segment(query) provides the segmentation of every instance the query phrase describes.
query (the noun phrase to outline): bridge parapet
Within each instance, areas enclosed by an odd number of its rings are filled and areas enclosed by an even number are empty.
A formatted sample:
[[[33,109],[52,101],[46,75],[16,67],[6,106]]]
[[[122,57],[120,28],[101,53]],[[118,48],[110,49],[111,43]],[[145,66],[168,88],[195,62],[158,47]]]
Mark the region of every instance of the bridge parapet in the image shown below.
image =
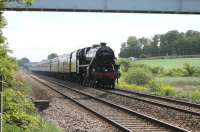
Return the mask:
[[[20,0],[8,0],[5,10],[24,11],[60,11],[81,12],[119,12],[117,13],[123,12],[132,13],[130,12],[143,13],[167,13],[186,14],[200,14],[200,0],[58,0],[34,0],[34,3],[30,6],[28,6],[18,2]]]

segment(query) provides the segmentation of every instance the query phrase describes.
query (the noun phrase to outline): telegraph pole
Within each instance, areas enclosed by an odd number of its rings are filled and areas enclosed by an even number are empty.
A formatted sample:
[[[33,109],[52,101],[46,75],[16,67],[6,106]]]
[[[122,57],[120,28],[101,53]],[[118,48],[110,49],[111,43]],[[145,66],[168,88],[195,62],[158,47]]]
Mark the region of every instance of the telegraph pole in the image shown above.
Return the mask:
[[[3,120],[3,77],[4,76],[0,75],[0,132],[2,132]]]

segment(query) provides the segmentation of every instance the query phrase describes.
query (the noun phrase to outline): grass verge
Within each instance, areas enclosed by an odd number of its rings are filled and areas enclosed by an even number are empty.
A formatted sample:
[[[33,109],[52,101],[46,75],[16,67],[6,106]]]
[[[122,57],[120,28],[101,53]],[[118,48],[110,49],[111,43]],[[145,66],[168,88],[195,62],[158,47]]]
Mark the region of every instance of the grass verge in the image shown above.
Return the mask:
[[[5,87],[4,94],[4,104],[3,123],[3,131],[6,132],[62,132],[62,130],[47,122],[43,119],[37,111],[30,98],[31,88],[29,84],[25,80],[22,76],[24,76],[18,74],[16,78],[16,85],[12,87],[6,88]]]

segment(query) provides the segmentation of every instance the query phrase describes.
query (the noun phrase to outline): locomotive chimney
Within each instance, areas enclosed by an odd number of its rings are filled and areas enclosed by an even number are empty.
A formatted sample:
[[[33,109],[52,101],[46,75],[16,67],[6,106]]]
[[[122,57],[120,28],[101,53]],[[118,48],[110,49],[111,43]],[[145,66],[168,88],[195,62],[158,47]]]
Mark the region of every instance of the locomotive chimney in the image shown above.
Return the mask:
[[[94,45],[91,47],[95,48],[100,46],[97,44],[92,44]]]
[[[106,46],[106,43],[104,42],[102,42],[100,43],[101,47]]]

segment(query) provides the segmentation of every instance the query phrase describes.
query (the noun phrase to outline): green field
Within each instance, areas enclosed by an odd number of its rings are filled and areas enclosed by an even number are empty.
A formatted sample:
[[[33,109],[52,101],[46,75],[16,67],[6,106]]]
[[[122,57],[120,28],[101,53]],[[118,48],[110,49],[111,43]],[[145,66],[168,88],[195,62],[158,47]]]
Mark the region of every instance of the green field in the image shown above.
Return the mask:
[[[155,82],[154,83],[148,82],[147,85],[135,85],[135,83],[131,84],[132,83],[127,83],[125,79],[129,73],[130,72],[121,72],[122,76],[120,80],[120,84],[118,86],[121,88],[125,88],[132,89],[140,91],[145,91],[150,92],[148,91],[150,88],[150,91],[154,88],[160,84],[161,84],[157,93],[154,91],[157,94],[166,95],[162,93],[168,93],[171,87],[171,95],[180,98],[188,99],[196,102],[200,102],[200,78],[199,74],[200,62],[200,58],[176,58],[174,59],[155,59],[147,60],[149,59],[143,60],[129,61],[131,64],[129,68],[134,67],[134,64],[144,64],[148,66],[149,70],[153,73],[152,78]],[[153,72],[153,67],[157,67],[155,66],[163,67],[163,71],[159,73]],[[188,71],[192,71],[191,69],[194,69],[195,66],[195,71],[196,74],[192,74],[188,75]],[[184,67],[184,64],[189,64],[190,68],[186,67]],[[145,69],[145,66],[139,65],[137,66],[140,66]],[[140,68],[135,65],[135,69]],[[137,75],[141,75],[136,73],[133,77]],[[179,68],[178,70],[176,69],[171,69],[174,68]],[[153,84],[154,85],[149,85],[149,84]],[[124,63],[124,65],[126,64],[128,63]],[[175,74],[171,74],[171,73],[175,73]],[[191,66],[194,66],[193,68]],[[143,74],[142,71],[141,74]],[[139,76],[142,77],[144,76]]]
[[[160,66],[164,68],[164,69],[181,68],[183,67],[185,63],[187,63],[194,66],[199,66],[200,68],[200,58],[179,58],[175,59],[163,59],[145,60],[137,60],[131,63],[141,64],[145,64],[149,66]],[[161,77],[157,78],[159,81],[164,83],[169,84],[177,88],[177,89],[188,90],[192,90],[196,88],[198,86],[200,86],[200,78],[198,77],[170,77],[164,76],[166,77]]]
[[[173,86],[178,90],[184,90],[188,91],[193,90],[200,86],[200,78],[196,77],[160,77],[155,79],[159,80],[161,82],[172,85]]]
[[[176,68],[180,68],[184,66],[183,65],[186,63],[188,63],[195,66],[200,66],[200,58],[179,58],[175,59],[163,59],[147,60],[137,60],[132,63],[141,64],[146,64],[150,66],[160,66],[166,69]]]

